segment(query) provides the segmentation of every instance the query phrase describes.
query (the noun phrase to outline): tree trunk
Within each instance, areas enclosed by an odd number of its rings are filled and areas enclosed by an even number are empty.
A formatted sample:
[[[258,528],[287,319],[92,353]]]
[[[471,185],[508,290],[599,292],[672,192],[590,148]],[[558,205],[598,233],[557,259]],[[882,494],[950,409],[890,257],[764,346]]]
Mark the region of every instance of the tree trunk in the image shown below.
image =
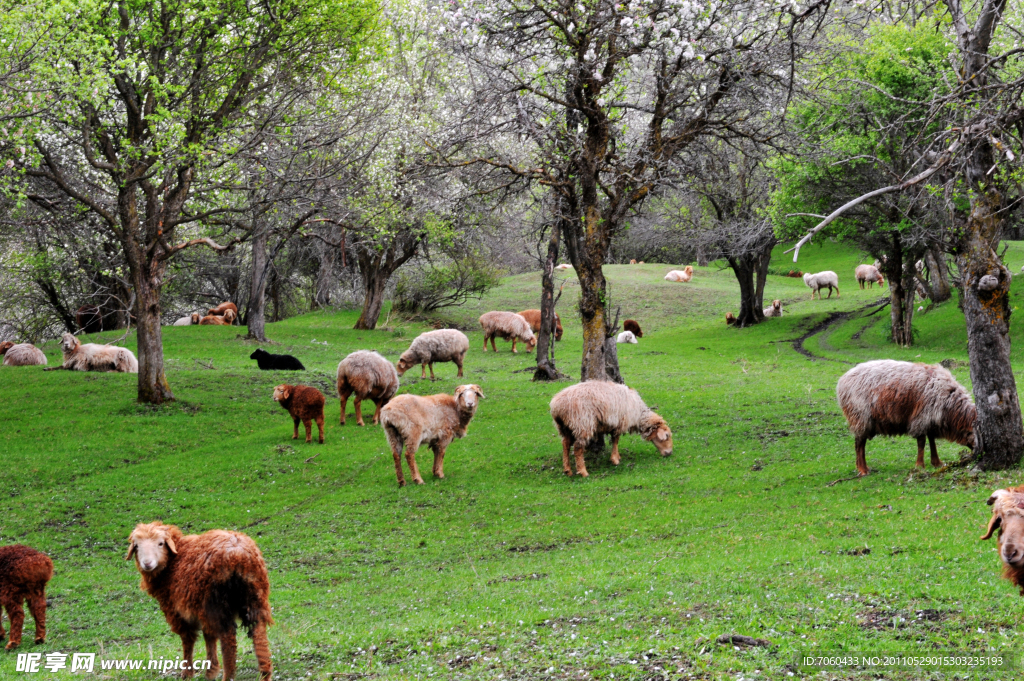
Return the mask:
[[[625,383],[620,371],[617,355],[617,346],[616,337],[614,333],[606,338],[604,351],[605,357],[605,376],[606,380],[621,384]]]
[[[320,258],[318,273],[315,285],[315,290],[312,309],[321,309],[330,306],[330,299],[331,289],[334,283],[334,268],[336,259],[337,251],[328,244],[323,244],[323,251]]]
[[[607,286],[599,260],[596,267],[585,266],[582,261],[578,265],[574,263],[581,286],[579,309],[581,316],[583,332],[583,352],[581,366],[581,381],[592,380],[605,380],[606,376],[605,343],[606,339],[605,324],[606,309],[605,305]]]
[[[552,223],[546,258],[542,272],[541,325],[536,348],[536,357],[537,365],[533,381],[552,381],[564,377],[555,366],[554,346],[555,316],[554,283],[553,271],[558,258],[560,237],[560,223],[563,217],[558,215]]]
[[[383,305],[386,287],[389,276],[383,274],[380,270],[363,272],[364,288],[364,302],[361,314],[353,329],[360,330],[372,330],[376,328]]]
[[[253,236],[252,249],[252,275],[250,285],[250,292],[246,317],[249,338],[264,342],[268,340],[265,334],[266,285],[270,270],[266,252],[267,242],[267,234],[265,229],[258,227]]]
[[[133,280],[136,291],[136,307],[137,357],[139,365],[138,380],[138,402],[160,404],[174,399],[164,372],[164,363],[162,341],[160,296],[160,287],[151,282],[162,281],[162,272],[143,272],[133,271]]]
[[[944,255],[936,246],[931,246],[925,255],[925,260],[929,274],[930,297],[934,303],[943,302],[951,298],[951,291],[948,272]]]
[[[739,327],[745,327],[757,324],[764,320],[763,309],[763,282],[759,286],[754,283],[755,265],[750,258],[737,258],[729,257],[728,261],[740,285],[740,311],[735,325]]]
[[[907,263],[901,235],[898,231],[891,231],[891,249],[884,261],[885,276],[889,285],[891,330],[890,334],[892,342],[902,347],[908,347],[913,344],[912,327],[908,325],[907,307],[913,305],[913,296],[916,291],[915,278],[916,271],[913,262]]]

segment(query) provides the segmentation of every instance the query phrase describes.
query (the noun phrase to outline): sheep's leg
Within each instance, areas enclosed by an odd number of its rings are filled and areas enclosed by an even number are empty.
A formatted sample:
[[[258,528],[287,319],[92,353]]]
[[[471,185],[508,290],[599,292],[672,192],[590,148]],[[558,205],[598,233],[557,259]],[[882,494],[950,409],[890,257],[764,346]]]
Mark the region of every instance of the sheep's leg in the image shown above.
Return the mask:
[[[575,466],[577,474],[583,477],[588,477],[589,475],[585,466],[584,456],[586,448],[584,444],[580,442],[576,442],[574,449]]]
[[[292,439],[298,439],[299,435],[299,430],[298,430],[300,419],[296,417],[293,417],[294,426]]]
[[[6,632],[3,626],[3,608],[4,604],[0,602],[0,642],[6,637]]]
[[[486,333],[483,340],[483,352],[487,352],[488,351],[487,344],[490,339],[490,338]]]
[[[459,358],[455,360],[458,367],[457,377],[463,377],[463,363],[465,355],[464,352]]]
[[[324,418],[321,414],[316,417],[316,422],[318,430],[318,442],[323,445],[324,441]]]
[[[917,441],[918,449],[916,464],[917,468],[924,468],[924,454],[925,436],[916,437]]]
[[[375,400],[374,403],[376,408],[374,414],[372,418],[372,424],[376,426],[379,422],[379,418],[383,404],[383,400]]]
[[[426,362],[423,362],[422,367],[421,379],[426,379],[427,364]]]
[[[836,286],[835,289],[837,297],[837,298],[842,296],[840,296],[840,291],[838,286]],[[828,297],[831,297],[831,288],[830,291],[830,296]]]
[[[930,447],[931,465],[936,468],[942,467],[942,463],[938,455],[935,441],[934,436],[930,435],[928,437]]]
[[[491,336],[491,342],[492,348],[496,354],[497,351],[496,348],[495,340],[495,336]]]
[[[235,677],[237,648],[236,635],[234,627],[226,632],[220,637],[221,649],[223,661],[223,681],[233,681]]]
[[[363,419],[361,411],[361,399],[358,394],[357,394],[354,400],[354,408],[358,426],[365,426]]]
[[[403,472],[401,460],[401,453],[404,445],[401,437],[395,430],[388,428],[388,440],[392,449],[397,479],[399,487],[403,487],[406,483]]]
[[[27,603],[35,623],[35,636],[34,643],[41,644],[45,642],[46,634],[46,601],[44,592],[39,592],[29,596]]]
[[[339,397],[341,401],[340,410],[340,425],[345,425],[346,421],[346,415],[347,401],[352,392],[350,388],[343,390],[339,390]],[[358,406],[356,406],[356,410],[358,415]],[[358,398],[357,396],[356,403],[358,405]],[[358,424],[362,426],[362,423]]]
[[[621,460],[618,449],[618,445],[620,434],[616,433],[611,436],[612,443],[611,460],[613,465],[618,466]]]
[[[182,678],[191,678],[194,673],[193,668],[194,646],[197,639],[197,633],[189,628],[183,631],[180,635],[182,640],[184,667],[182,674]]]
[[[305,430],[306,436],[305,440],[306,444],[311,443],[312,419],[307,418],[303,419],[303,423]]]
[[[434,453],[433,475],[437,478],[442,479],[444,478],[443,469],[443,461],[445,453],[445,447],[439,442],[432,445],[431,447]]]
[[[435,377],[432,366],[433,362],[431,362],[427,365],[429,366],[430,374],[431,381],[437,380],[435,378]]]
[[[411,438],[406,447],[406,461],[411,473],[414,483],[419,484],[424,484],[424,482],[418,471],[415,459],[416,450],[418,449],[419,443],[418,439],[414,442]]]
[[[10,629],[10,637],[5,649],[10,650],[20,645],[24,620],[24,614],[21,599],[16,597],[5,602],[4,605],[7,611]]]
[[[570,464],[570,450],[572,447],[573,443],[571,438],[563,436],[562,440],[563,442],[563,451],[562,455],[563,463],[563,470],[566,475],[571,477],[573,474]]]
[[[271,654],[266,629],[266,624],[261,622],[253,630],[252,640],[253,638],[254,651],[260,673],[260,681],[267,681],[271,680],[272,668]]]
[[[211,681],[216,678],[220,670],[220,666],[217,654],[217,637],[204,633],[204,638],[206,649],[206,654],[207,660],[212,664],[205,674],[205,678]]]
[[[863,437],[857,437],[855,441],[856,461],[859,476],[863,476],[868,474],[869,470],[866,463],[866,456],[865,447],[867,438]]]
[[[517,341],[517,337],[513,337],[512,340],[512,353],[517,354],[516,345]]]

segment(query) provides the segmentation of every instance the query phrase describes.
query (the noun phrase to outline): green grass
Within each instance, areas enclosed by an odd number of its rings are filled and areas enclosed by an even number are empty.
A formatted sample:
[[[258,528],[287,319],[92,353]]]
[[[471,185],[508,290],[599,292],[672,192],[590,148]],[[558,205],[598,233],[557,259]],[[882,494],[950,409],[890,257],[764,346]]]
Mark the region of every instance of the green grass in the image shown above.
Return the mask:
[[[309,369],[303,373],[259,372],[237,327],[165,328],[168,379],[179,401],[157,409],[134,403],[134,376],[41,371],[34,368],[0,369],[1,544],[23,542],[51,554],[57,569],[49,590],[49,639],[42,647],[24,643],[20,652],[100,652],[109,657],[176,657],[181,647],[123,555],[133,525],[159,518],[192,533],[223,527],[247,532],[260,544],[270,569],[275,625],[269,632],[278,678],[405,679],[664,678],[761,678],[785,677],[798,653],[1018,651],[1022,599],[1003,579],[993,543],[978,542],[988,517],[987,492],[1018,479],[1018,473],[915,472],[915,443],[911,439],[873,440],[867,448],[873,476],[827,485],[854,473],[853,444],[833,396],[836,379],[853,363],[871,358],[967,360],[962,317],[953,301],[917,316],[918,346],[900,350],[884,341],[887,310],[869,318],[855,317],[807,341],[806,348],[829,359],[808,360],[791,343],[831,312],[857,310],[885,294],[857,289],[851,272],[863,255],[829,242],[805,248],[795,269],[835,269],[844,287],[841,297],[812,302],[800,279],[771,276],[764,297],[783,299],[786,316],[746,330],[725,327],[724,312],[737,309],[737,285],[729,269],[698,268],[691,284],[663,282],[664,265],[607,266],[612,304],[640,322],[646,334],[638,345],[619,346],[622,374],[675,430],[675,453],[667,459],[635,435],[622,438],[622,464],[614,468],[605,456],[587,461],[589,480],[561,474],[560,446],[546,404],[565,384],[534,384],[527,353],[482,353],[476,317],[485,310],[536,307],[539,275],[511,276],[485,298],[443,315],[470,331],[465,381],[479,383],[487,395],[466,437],[449,448],[445,480],[398,489],[385,439],[376,427],[339,426],[333,379],[337,362],[355,348],[377,349],[393,360],[426,325],[391,318],[387,330],[351,331],[357,313],[314,313],[268,326],[272,352],[294,353]],[[292,442],[289,416],[270,399],[273,386],[284,381],[316,385],[328,395],[326,445]],[[557,357],[561,370],[578,377],[581,340],[571,276],[559,306],[566,332]],[[454,389],[455,365],[439,364],[435,384],[408,372],[401,389],[422,395]],[[729,632],[770,639],[772,646],[746,651],[714,643]],[[0,658],[0,678],[21,678],[10,655]],[[240,666],[255,668],[250,643],[242,640]],[[1020,269],[1024,248],[1014,243],[1007,262]],[[1022,340],[1014,319],[1014,361],[1019,365]],[[883,678],[934,678],[926,674],[886,672]],[[956,459],[960,449],[942,442],[942,459]],[[60,353],[52,343],[45,348],[52,366]],[[953,372],[968,387],[966,363]],[[788,268],[780,246],[774,263]],[[827,678],[861,678],[848,671]]]

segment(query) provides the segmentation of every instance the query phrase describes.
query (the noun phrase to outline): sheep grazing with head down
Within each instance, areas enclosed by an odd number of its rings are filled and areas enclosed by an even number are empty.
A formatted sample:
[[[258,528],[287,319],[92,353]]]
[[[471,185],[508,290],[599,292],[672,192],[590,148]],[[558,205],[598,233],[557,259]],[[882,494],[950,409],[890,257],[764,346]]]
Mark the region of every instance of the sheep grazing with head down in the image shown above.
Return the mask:
[[[839,298],[838,275],[833,271],[824,271],[815,274],[809,273],[803,274],[803,281],[812,291],[811,297],[812,301],[816,292],[819,300],[821,299],[820,290],[824,288],[829,288],[829,298],[831,297],[832,289],[834,288]]]
[[[870,289],[874,283],[878,283],[881,288],[885,283],[884,278],[880,271],[873,265],[862,264],[855,267],[855,276],[861,289],[865,289],[865,282]]]
[[[765,318],[777,317],[781,317],[783,312],[781,302],[779,299],[774,299],[770,307],[763,309],[763,314]]]
[[[0,546],[0,610],[6,609],[10,625],[10,639],[6,647],[8,651],[20,645],[25,616],[23,606],[26,601],[35,623],[35,644],[45,643],[46,633],[46,587],[53,575],[53,563],[48,556],[27,546],[21,545]],[[0,641],[5,635],[0,618]]]
[[[62,337],[61,347],[63,356],[63,364],[58,369],[81,371],[109,371],[131,373],[138,373],[138,363],[134,354],[124,347],[96,344],[82,344],[79,339],[69,333],[65,333]]]
[[[517,314],[523,317],[530,326],[531,330],[534,334],[539,334],[541,326],[541,310],[536,309],[522,310]],[[561,341],[563,333],[563,328],[558,314],[556,312],[555,317],[555,341]]]
[[[617,344],[637,344],[638,342],[636,337],[632,331],[627,330],[618,334],[616,341]]]
[[[458,368],[457,377],[462,377],[464,359],[469,347],[468,337],[463,333],[455,329],[441,329],[420,334],[401,355],[396,367],[399,376],[403,375],[406,371],[417,364],[422,364],[422,378],[426,378],[427,369],[429,366],[431,379],[435,379],[432,365],[436,362],[454,362]]]
[[[443,463],[446,450],[453,440],[465,436],[470,422],[475,414],[480,399],[485,397],[478,385],[459,385],[453,395],[441,394],[426,396],[406,394],[397,396],[382,409],[380,419],[393,454],[399,488],[406,484],[402,469],[401,456],[404,446],[406,461],[415,484],[425,484],[416,465],[415,454],[422,442],[428,444],[434,452],[433,475],[440,479],[444,478]]]
[[[141,576],[141,588],[157,601],[173,633],[181,636],[185,666],[183,678],[191,678],[194,646],[201,630],[206,646],[207,658],[212,664],[205,677],[213,680],[218,674],[217,644],[219,640],[223,659],[223,680],[234,680],[237,652],[236,631],[239,620],[252,639],[261,681],[268,681],[273,674],[267,627],[273,623],[269,601],[270,584],[264,559],[257,545],[247,535],[233,531],[213,530],[200,535],[183,535],[178,527],[157,522],[137,525],[130,536],[126,560],[134,559]]]
[[[563,468],[566,475],[572,476],[569,457],[570,449],[574,452],[576,471],[581,476],[588,476],[584,460],[584,453],[592,438],[602,434],[610,434],[612,441],[611,461],[615,466],[620,463],[618,444],[620,436],[625,433],[639,433],[646,440],[653,443],[664,457],[672,454],[672,433],[664,419],[648,408],[636,391],[623,385],[607,381],[587,381],[566,388],[555,395],[550,404],[550,413],[563,441]]]
[[[305,428],[306,435],[305,442],[311,444],[311,425],[314,420],[317,424],[319,436],[319,443],[324,443],[324,414],[325,396],[316,388],[300,385],[295,386],[283,384],[274,387],[273,399],[289,412],[293,419],[294,427],[292,439],[298,439],[299,435],[298,427],[301,420]]]
[[[636,338],[643,338],[643,333],[637,321],[630,319],[626,319],[623,323],[623,328],[625,331],[629,331],[633,333]]]
[[[336,379],[337,390],[341,402],[340,409],[340,424],[344,425],[346,421],[346,405],[350,395],[355,394],[354,407],[358,426],[364,426],[361,410],[361,400],[371,399],[377,406],[371,422],[375,425],[378,423],[381,410],[394,396],[399,387],[399,377],[394,365],[381,355],[372,351],[360,350],[350,354],[338,365]]]
[[[47,360],[45,354],[33,345],[29,343],[15,344],[9,341],[0,344],[0,353],[4,358],[2,362],[4,366],[30,366],[47,365]]]
[[[664,278],[666,281],[679,282],[687,282],[691,281],[693,274],[693,266],[688,265],[682,270],[672,270],[667,273]]]
[[[987,540],[998,530],[998,545],[1000,557],[1004,566],[1003,577],[1019,588],[1022,596],[1024,596],[1024,485],[994,491],[986,503],[992,506],[992,514],[985,534],[980,540]]]
[[[924,467],[924,445],[926,438],[930,446],[932,467],[942,466],[936,450],[935,437],[942,438],[975,449],[977,411],[966,391],[943,366],[887,360],[876,360],[859,364],[842,376],[837,385],[838,402],[855,437],[856,465],[860,476],[868,474],[865,450],[866,441],[877,435],[892,436],[907,434],[918,440],[917,467]]]
[[[512,341],[512,352],[517,353],[516,346],[517,341],[521,341],[527,345],[527,350],[532,351],[537,341],[526,319],[515,313],[500,311],[491,311],[480,316],[479,321],[484,333],[483,351],[487,352],[487,342],[491,342],[492,349],[496,352],[495,338]]]
[[[198,325],[203,316],[198,313],[192,313],[191,315],[180,318],[173,323],[174,326],[181,326]]]

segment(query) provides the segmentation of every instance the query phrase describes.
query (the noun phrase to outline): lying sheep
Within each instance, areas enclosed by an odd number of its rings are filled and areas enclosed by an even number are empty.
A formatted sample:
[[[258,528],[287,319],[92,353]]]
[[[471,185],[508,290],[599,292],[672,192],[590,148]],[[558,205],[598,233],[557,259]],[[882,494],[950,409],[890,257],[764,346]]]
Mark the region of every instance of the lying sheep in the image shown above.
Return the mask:
[[[623,323],[623,329],[626,331],[630,331],[634,334],[636,338],[643,338],[643,333],[637,321],[630,319],[626,319]]]
[[[33,345],[29,343],[15,344],[9,341],[0,344],[0,355],[4,356],[3,363],[4,366],[34,366],[47,364],[47,359],[44,353]]]
[[[80,371],[110,371],[130,373],[138,373],[138,363],[134,354],[124,347],[96,344],[83,344],[72,333],[63,333],[61,345],[63,357],[62,366],[53,368]]]
[[[381,410],[393,397],[399,388],[399,376],[394,366],[385,358],[376,352],[362,350],[351,353],[338,364],[336,379],[337,391],[341,401],[340,412],[340,424],[344,425],[346,421],[346,405],[350,395],[355,394],[354,407],[358,425],[363,427],[364,423],[361,412],[361,400],[370,399],[377,405],[372,421],[375,426],[378,422]]]
[[[637,262],[635,259],[631,259],[629,262],[630,265],[634,265],[638,263]]]
[[[223,316],[213,315],[202,317],[199,322],[200,325],[232,325],[236,318],[236,313],[230,309],[229,309],[224,312]]]
[[[691,281],[693,274],[693,267],[688,265],[682,270],[672,270],[665,275],[664,279],[668,281],[679,282],[687,282]]]
[[[839,298],[838,275],[832,271],[824,271],[816,274],[808,273],[803,274],[803,281],[812,291],[811,299],[814,300],[814,294],[817,293],[819,301],[821,299],[820,290],[827,287],[829,290],[829,298],[831,297],[832,289],[834,288]]]
[[[0,608],[7,611],[10,624],[10,639],[6,646],[6,650],[11,650],[20,645],[25,616],[23,606],[26,601],[35,623],[35,644],[45,643],[46,633],[46,587],[53,575],[53,563],[48,556],[27,546],[16,544],[0,547]],[[0,640],[6,637],[0,617]]]
[[[783,312],[781,302],[779,299],[774,299],[770,307],[763,309],[763,314],[765,318],[776,317],[781,317]]]
[[[664,457],[672,454],[672,433],[664,419],[648,408],[636,391],[620,384],[607,381],[587,381],[566,388],[555,395],[550,404],[550,413],[563,441],[563,468],[566,475],[572,476],[569,458],[570,449],[574,451],[576,471],[581,476],[588,476],[584,460],[585,451],[593,436],[610,433],[612,440],[611,462],[616,466],[621,462],[617,444],[622,433],[639,433],[646,440],[653,443]]]
[[[463,377],[463,363],[468,347],[468,339],[466,335],[456,329],[441,329],[420,334],[401,355],[397,367],[398,376],[402,376],[408,369],[417,364],[423,364],[422,378],[426,378],[427,367],[430,369],[431,380],[435,380],[432,364],[436,362],[454,362],[458,368],[457,377]]]
[[[298,427],[301,420],[305,428],[306,436],[305,440],[307,444],[311,443],[311,427],[312,421],[316,422],[319,435],[319,443],[324,444],[324,414],[325,396],[317,388],[301,385],[294,386],[285,384],[274,387],[273,399],[289,412],[293,419],[294,427],[292,439],[298,439],[299,435]]]
[[[416,465],[415,454],[422,442],[428,444],[434,452],[433,475],[443,480],[443,461],[446,449],[453,439],[464,437],[477,408],[479,399],[485,398],[478,385],[459,385],[453,395],[442,394],[422,396],[407,394],[397,396],[382,409],[380,419],[393,454],[399,488],[406,484],[401,463],[401,454],[404,445],[406,461],[415,484],[425,484]]]
[[[260,348],[258,348],[250,355],[250,359],[257,361],[259,370],[306,370],[303,365],[296,357],[289,355],[280,355],[268,353]]]
[[[234,317],[237,318],[238,314],[238,307],[232,302],[223,302],[217,306],[208,310],[207,314],[214,316],[225,316],[228,311],[231,311]]]
[[[865,282],[870,289],[876,281],[880,287],[885,285],[884,279],[882,274],[876,267],[871,265],[862,264],[855,267],[855,275],[861,289],[865,289]]]
[[[638,342],[636,337],[632,331],[627,330],[622,332],[617,336],[616,341],[617,344],[627,343],[628,344],[637,344]]]
[[[211,668],[205,673],[208,679],[216,678],[219,668],[216,648],[219,640],[223,659],[223,680],[234,680],[237,652],[236,633],[238,620],[252,639],[261,681],[269,681],[273,673],[267,629],[273,623],[269,601],[269,578],[262,554],[251,538],[241,533],[215,529],[200,535],[183,535],[178,527],[157,521],[149,524],[138,524],[130,535],[126,560],[134,559],[141,576],[140,587],[157,601],[173,633],[181,637],[185,663],[184,678],[191,678],[194,645],[201,630]]]
[[[517,341],[525,342],[528,351],[533,351],[537,341],[526,319],[515,313],[500,311],[491,311],[480,316],[479,321],[484,333],[483,351],[487,352],[487,342],[491,342],[492,349],[497,352],[495,342],[496,337],[512,341],[512,352],[517,353],[516,346]]]
[[[537,309],[522,310],[518,314],[526,320],[534,334],[539,334],[541,325],[541,311]],[[558,314],[556,312],[555,317],[556,330],[555,328],[555,341],[561,341],[563,333],[563,328]]]
[[[926,438],[930,446],[932,467],[942,466],[936,450],[935,438],[940,437],[971,448],[975,448],[976,409],[965,390],[943,366],[887,360],[874,360],[857,365],[842,376],[837,383],[837,399],[855,439],[856,465],[861,477],[869,472],[866,462],[865,442],[877,435],[891,436],[907,434],[918,439],[917,467],[924,467],[924,445]]]
[[[725,316],[725,320],[728,325],[735,325],[738,320],[731,312],[727,312]]]
[[[569,270],[567,269],[572,269],[572,265],[567,263],[556,265],[554,269],[560,271]]]
[[[192,313],[191,315],[184,317],[180,318],[173,323],[174,326],[181,326],[198,325],[203,317],[198,313]]]
[[[992,515],[985,534],[980,540],[987,540],[998,530],[997,540],[1000,557],[1004,565],[1003,577],[1019,588],[1022,596],[1024,596],[1024,485],[994,491],[986,503],[992,506]]]

